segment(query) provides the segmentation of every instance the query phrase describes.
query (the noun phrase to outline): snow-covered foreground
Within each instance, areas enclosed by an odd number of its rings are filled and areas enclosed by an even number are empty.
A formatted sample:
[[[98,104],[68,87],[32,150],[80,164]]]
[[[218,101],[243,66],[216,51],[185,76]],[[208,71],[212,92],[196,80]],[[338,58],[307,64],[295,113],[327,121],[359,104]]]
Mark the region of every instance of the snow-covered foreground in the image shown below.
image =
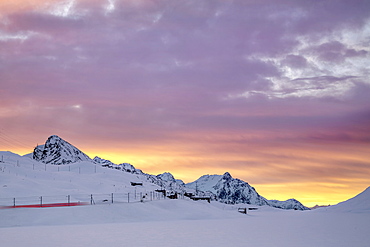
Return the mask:
[[[332,207],[308,211],[282,210],[267,206],[257,207],[259,209],[248,211],[248,215],[238,213],[238,207],[256,207],[249,205],[228,205],[217,202],[195,201],[186,198],[175,200],[166,199],[135,201],[123,199],[120,203],[117,197],[112,205],[110,199],[101,204],[69,207],[37,208],[12,208],[0,209],[0,246],[24,247],[51,246],[107,246],[111,247],[118,246],[259,246],[329,247],[333,246],[370,247],[370,187],[362,193],[352,199]],[[12,206],[14,197],[17,204],[38,204],[43,197],[43,202],[58,203],[65,203],[69,194],[71,199],[82,196],[117,193],[115,195],[152,192],[160,187],[145,180],[139,175],[106,168],[86,162],[60,166],[47,165],[9,152],[1,152],[0,173],[0,206]],[[134,187],[130,185],[131,181],[142,182],[142,186]]]
[[[0,230],[2,246],[151,246],[276,246],[347,246],[365,247],[370,245],[370,213],[340,213],[323,209],[305,212],[280,210],[267,207],[262,207],[257,210],[249,211],[247,215],[237,213],[237,206],[229,206],[216,203],[196,202],[184,200],[164,200],[142,203],[100,205],[56,208],[6,209],[0,210]]]

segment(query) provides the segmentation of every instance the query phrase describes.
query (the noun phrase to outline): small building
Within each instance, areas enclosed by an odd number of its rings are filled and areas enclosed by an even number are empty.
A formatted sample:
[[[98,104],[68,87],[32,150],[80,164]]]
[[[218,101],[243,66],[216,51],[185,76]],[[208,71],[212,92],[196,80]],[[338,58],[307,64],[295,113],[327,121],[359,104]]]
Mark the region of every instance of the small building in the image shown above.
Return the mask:
[[[131,186],[141,186],[144,184],[141,182],[131,182]]]
[[[209,202],[210,204],[211,198],[212,197],[202,196],[194,196],[190,197],[190,198],[195,201],[201,200],[205,200]]]

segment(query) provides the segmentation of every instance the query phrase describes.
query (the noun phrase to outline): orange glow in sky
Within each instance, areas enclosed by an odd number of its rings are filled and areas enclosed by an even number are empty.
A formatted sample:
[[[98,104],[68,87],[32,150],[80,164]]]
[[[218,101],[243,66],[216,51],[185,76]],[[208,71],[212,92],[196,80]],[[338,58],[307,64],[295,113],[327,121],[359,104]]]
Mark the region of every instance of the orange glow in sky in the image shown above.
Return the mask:
[[[291,147],[267,147],[263,148],[260,146],[238,153],[233,150],[215,153],[210,144],[208,149],[202,145],[184,143],[178,146],[171,145],[155,146],[142,145],[141,147],[127,145],[103,148],[110,143],[104,143],[91,147],[87,142],[77,141],[78,145],[72,140],[67,139],[91,157],[98,156],[118,164],[125,162],[130,163],[147,173],[156,175],[165,172],[171,172],[177,179],[181,179],[186,183],[191,182],[206,174],[222,174],[229,171],[233,177],[241,179],[249,183],[263,196],[269,199],[285,200],[295,198],[307,206],[322,205],[332,205],[348,199],[365,189],[369,183],[369,168],[365,164],[370,158],[370,154],[366,153],[369,146],[360,148],[353,144],[340,145],[330,148],[318,144],[308,145],[304,148],[299,146]],[[14,148],[13,152],[23,154],[30,153],[30,150]],[[353,167],[347,167],[343,164],[353,162]],[[332,150],[348,150],[344,153]]]

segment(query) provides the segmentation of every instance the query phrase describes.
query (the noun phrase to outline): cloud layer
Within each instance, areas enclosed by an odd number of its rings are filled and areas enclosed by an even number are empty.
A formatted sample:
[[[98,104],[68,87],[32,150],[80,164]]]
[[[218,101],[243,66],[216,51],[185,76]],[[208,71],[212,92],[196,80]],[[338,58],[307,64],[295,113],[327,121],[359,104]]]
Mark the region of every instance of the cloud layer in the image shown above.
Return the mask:
[[[50,134],[58,134],[88,151],[107,155],[119,162],[129,162],[150,172],[173,171],[178,177],[191,180],[207,171],[211,173],[232,170],[233,174],[263,188],[294,183],[304,185],[311,179],[328,187],[347,186],[359,190],[369,185],[370,164],[368,151],[370,146],[370,66],[370,1],[278,1],[206,0],[198,1],[143,0],[139,1],[123,0],[94,1],[68,0],[64,1],[30,1],[28,5],[20,1],[1,1],[0,6],[0,116],[2,138],[1,149],[14,149],[20,142],[31,147],[37,142],[43,142]]]

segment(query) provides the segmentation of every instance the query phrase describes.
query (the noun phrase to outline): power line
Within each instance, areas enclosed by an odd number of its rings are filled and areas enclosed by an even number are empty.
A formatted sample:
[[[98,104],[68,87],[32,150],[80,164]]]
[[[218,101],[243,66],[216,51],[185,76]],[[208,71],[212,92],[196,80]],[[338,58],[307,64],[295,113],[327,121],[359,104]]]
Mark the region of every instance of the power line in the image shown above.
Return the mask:
[[[8,135],[10,134],[6,134],[12,132],[5,129],[2,127],[0,127],[0,133],[3,135],[8,137],[9,138],[13,139],[18,142],[21,142],[19,141],[16,139],[15,139],[11,136]],[[22,142],[20,143],[24,143],[23,139],[24,140],[29,143],[30,142],[34,142],[34,140],[32,139],[28,139],[26,135],[23,135],[22,137]]]
[[[20,140],[13,138],[15,137],[10,136],[3,131],[3,129],[1,129],[0,132],[0,142],[7,146],[11,146],[13,148],[30,149],[32,150],[32,147],[31,147],[23,142],[24,141],[18,141]]]

